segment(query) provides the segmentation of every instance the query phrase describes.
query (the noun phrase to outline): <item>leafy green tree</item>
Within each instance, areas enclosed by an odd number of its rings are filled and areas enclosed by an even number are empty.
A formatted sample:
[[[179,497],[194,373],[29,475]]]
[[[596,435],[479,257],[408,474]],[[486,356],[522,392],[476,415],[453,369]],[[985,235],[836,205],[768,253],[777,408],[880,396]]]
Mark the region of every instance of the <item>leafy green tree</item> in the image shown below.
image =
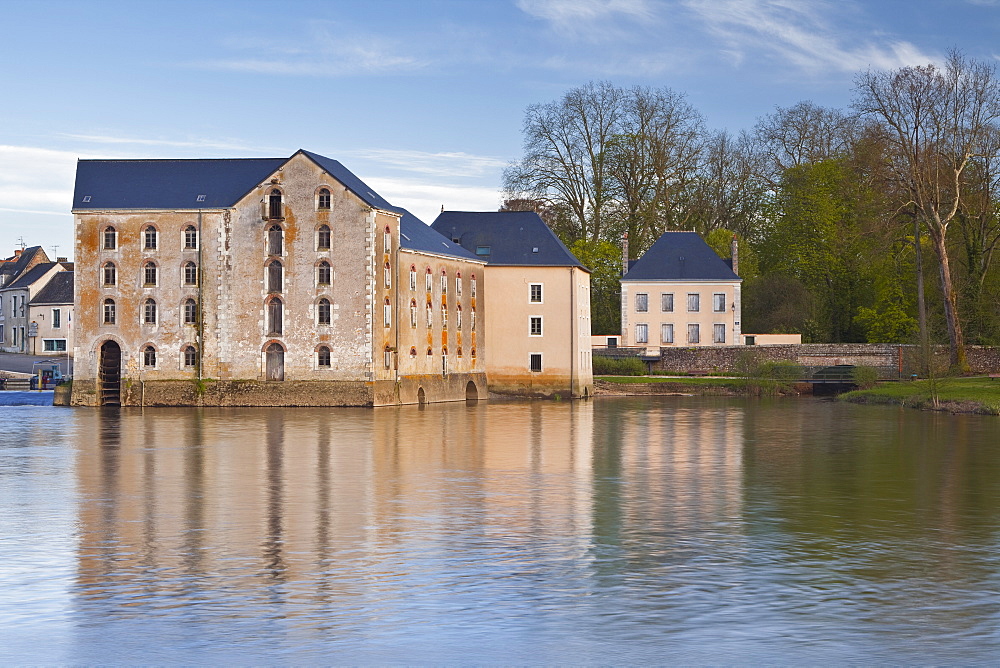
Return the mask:
[[[570,250],[583,264],[591,270],[591,306],[592,334],[618,334],[621,330],[621,304],[620,300],[621,254],[620,248],[607,241],[581,239],[571,245]]]

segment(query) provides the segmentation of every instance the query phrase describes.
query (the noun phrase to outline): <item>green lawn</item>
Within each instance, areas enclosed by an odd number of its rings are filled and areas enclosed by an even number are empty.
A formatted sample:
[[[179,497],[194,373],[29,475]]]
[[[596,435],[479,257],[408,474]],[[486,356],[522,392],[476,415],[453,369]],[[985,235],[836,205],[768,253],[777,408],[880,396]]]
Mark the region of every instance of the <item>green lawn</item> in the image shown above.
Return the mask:
[[[744,384],[743,379],[706,377],[673,377],[651,376],[595,376],[595,380],[626,384],[635,384],[666,383],[682,385],[703,386],[727,386],[738,387]]]
[[[992,380],[985,377],[974,377],[970,378],[942,378],[933,380],[905,381],[881,384],[873,389],[852,391],[839,396],[841,400],[857,403],[878,404],[892,404],[922,408],[938,408],[955,412],[967,412],[1000,415],[1000,379]]]

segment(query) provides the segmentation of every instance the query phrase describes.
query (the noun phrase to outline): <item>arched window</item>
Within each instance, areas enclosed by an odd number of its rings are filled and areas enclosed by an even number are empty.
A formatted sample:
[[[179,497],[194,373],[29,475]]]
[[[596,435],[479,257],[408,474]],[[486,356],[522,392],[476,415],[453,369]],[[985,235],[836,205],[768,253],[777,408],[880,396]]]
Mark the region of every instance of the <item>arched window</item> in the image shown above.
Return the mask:
[[[282,255],[283,251],[283,231],[280,225],[275,224],[270,226],[267,230],[267,255]]]
[[[442,303],[441,308],[441,315],[442,329],[448,329],[448,311],[447,304]]]
[[[187,298],[182,305],[182,316],[184,325],[193,325],[197,324],[197,304],[193,298]]]
[[[476,358],[476,349],[474,346],[471,350],[471,356],[472,358]]]
[[[332,284],[332,269],[330,263],[324,260],[317,265],[317,285],[322,286],[328,286]]]
[[[198,231],[193,225],[189,225],[184,228],[183,248],[186,250],[197,250],[198,246]]]
[[[267,264],[267,288],[268,292],[281,292],[283,285],[283,266],[281,262],[277,260],[273,260]]]
[[[425,281],[425,289],[429,294],[432,290],[432,271],[430,267],[426,268]]]
[[[474,331],[476,330],[476,308],[473,306],[470,313],[470,329]]]
[[[331,304],[329,300],[325,298],[319,299],[317,312],[318,316],[318,325],[330,325],[332,316],[331,311]]]
[[[103,249],[108,250],[113,250],[117,248],[117,237],[116,228],[109,226],[103,230]]]
[[[384,262],[384,286],[387,288],[391,287],[391,268],[389,262]]]
[[[411,299],[410,306],[410,317],[411,327],[414,328],[417,326],[417,304],[415,299]]]
[[[391,252],[392,248],[392,236],[390,227],[386,226],[384,229],[384,252],[387,253]]]
[[[463,350],[461,346],[460,345],[457,349],[457,357],[460,357],[460,359],[463,355]]]
[[[385,346],[383,353],[384,353],[384,367],[389,370],[392,366],[392,351],[389,346]]]
[[[144,324],[156,324],[157,320],[157,306],[156,301],[150,298],[145,300],[143,304],[143,320]]]
[[[447,294],[448,290],[448,283],[446,271],[442,270],[440,277],[440,286],[442,295]]]
[[[103,284],[106,286],[112,286],[116,284],[116,265],[112,262],[106,262],[103,266]]]
[[[156,349],[151,345],[146,345],[143,350],[143,366],[147,368],[155,368],[156,364]]]
[[[145,250],[153,250],[157,249],[158,241],[156,228],[154,226],[150,225],[144,229],[143,237],[144,241],[143,245]]]
[[[320,210],[330,210],[331,206],[331,194],[329,189],[325,188],[321,188],[318,192],[317,207]]]
[[[197,360],[197,352],[195,346],[189,345],[184,347],[182,352],[183,356],[183,363],[185,367],[192,367],[196,366]]]
[[[472,274],[470,281],[470,295],[474,300],[477,296],[477,283],[475,274]]]
[[[455,282],[455,291],[456,297],[461,298],[462,296],[462,288],[461,273],[457,271]]]
[[[384,327],[390,327],[392,319],[392,309],[390,299],[386,298],[384,301]]]
[[[329,347],[325,346],[320,346],[317,350],[317,366],[321,368],[331,368],[331,351]]]
[[[415,359],[417,354],[416,348],[415,347],[411,347],[410,351],[410,355],[411,359]]]
[[[194,286],[198,284],[198,275],[197,264],[192,261],[187,261],[183,267],[183,283],[187,286]]]
[[[432,356],[433,354],[432,348],[430,347],[428,347],[426,353],[427,356]]]
[[[426,325],[429,329],[433,324],[433,308],[432,304],[429,300],[426,304]]]
[[[281,335],[283,332],[283,303],[280,298],[274,297],[267,304],[267,329],[269,335]]]
[[[116,324],[116,305],[114,299],[108,298],[103,301],[103,324]]]
[[[462,317],[462,312],[463,314],[461,303],[456,308],[456,328],[461,329],[463,324]]]
[[[158,279],[157,265],[151,261],[147,261],[143,266],[143,284],[147,287],[152,287],[157,285]]]
[[[330,249],[331,245],[331,231],[329,226],[325,225],[321,225],[317,231],[317,251],[326,251]]]
[[[409,275],[409,284],[411,292],[416,290],[416,284],[417,280],[416,277],[417,273],[415,265],[411,265]]]
[[[272,219],[278,219],[282,218],[282,195],[280,189],[272,189],[268,197],[268,217]]]

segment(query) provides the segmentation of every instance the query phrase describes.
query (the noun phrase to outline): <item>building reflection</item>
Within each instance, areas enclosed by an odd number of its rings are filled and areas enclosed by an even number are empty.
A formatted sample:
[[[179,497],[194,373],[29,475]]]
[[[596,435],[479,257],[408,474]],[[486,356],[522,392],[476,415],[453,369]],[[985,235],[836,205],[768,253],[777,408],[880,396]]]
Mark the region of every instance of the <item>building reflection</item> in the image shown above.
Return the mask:
[[[79,492],[78,592],[88,602],[204,597],[207,591],[237,592],[242,605],[292,606],[319,628],[334,624],[364,624],[362,612],[421,587],[429,580],[507,575],[522,578],[560,564],[609,576],[647,560],[681,559],[692,535],[741,512],[743,418],[741,408],[648,404],[641,409],[622,402],[547,402],[360,409],[167,409],[82,412],[77,472]]]

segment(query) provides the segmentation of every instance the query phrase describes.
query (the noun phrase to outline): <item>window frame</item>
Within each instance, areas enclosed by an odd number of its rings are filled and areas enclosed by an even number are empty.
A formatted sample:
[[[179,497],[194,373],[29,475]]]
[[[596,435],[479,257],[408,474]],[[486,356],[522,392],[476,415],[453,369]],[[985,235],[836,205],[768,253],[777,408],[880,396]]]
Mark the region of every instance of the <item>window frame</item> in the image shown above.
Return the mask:
[[[198,230],[193,224],[188,224],[182,231],[182,250],[187,251],[196,251],[199,249],[200,237]]]
[[[725,293],[713,293],[713,313],[722,313],[726,312],[726,301],[727,301]]]
[[[635,326],[635,344],[649,344],[648,323],[637,323]]]
[[[101,250],[117,250],[118,245],[117,241],[118,231],[114,226],[109,225],[104,228],[102,232],[103,236]]]
[[[540,352],[529,352],[529,363],[528,368],[530,373],[542,373],[544,369],[543,362],[543,354]]]
[[[317,252],[325,252],[331,250],[332,238],[332,232],[330,226],[325,224],[322,224],[317,228],[316,247]]]
[[[700,344],[700,327],[699,323],[688,323],[687,330],[687,343],[692,344]]]
[[[530,315],[529,320],[528,335],[531,337],[543,337],[543,317],[540,315]]]
[[[182,301],[181,308],[181,322],[182,326],[196,326],[198,319],[198,305],[196,299],[189,297]]]
[[[102,321],[102,325],[116,325],[116,303],[114,299],[110,298],[105,298],[102,303],[103,308]]]
[[[722,323],[713,323],[713,344],[726,344],[726,324]]]
[[[674,312],[675,305],[674,302],[674,293],[661,293],[661,309],[660,309],[662,313],[670,313]]]
[[[332,303],[325,297],[318,300],[317,305],[317,325],[324,326],[332,325]]]
[[[529,288],[529,297],[528,302],[534,304],[543,304],[543,283],[529,283],[528,290]],[[537,289],[537,299],[536,296],[536,287]]]
[[[148,260],[143,263],[143,287],[156,287],[158,284],[158,266],[153,260]]]
[[[687,293],[687,311],[692,313],[696,312],[700,312],[700,293]]]
[[[635,312],[640,313],[644,313],[648,312],[648,293],[644,292],[636,293],[634,301],[635,307]]]
[[[158,231],[156,227],[150,224],[143,229],[143,249],[147,251],[152,250],[158,250]]]
[[[158,312],[156,300],[152,298],[148,298],[143,301],[142,310],[143,308],[142,323],[144,325],[158,325]]]

